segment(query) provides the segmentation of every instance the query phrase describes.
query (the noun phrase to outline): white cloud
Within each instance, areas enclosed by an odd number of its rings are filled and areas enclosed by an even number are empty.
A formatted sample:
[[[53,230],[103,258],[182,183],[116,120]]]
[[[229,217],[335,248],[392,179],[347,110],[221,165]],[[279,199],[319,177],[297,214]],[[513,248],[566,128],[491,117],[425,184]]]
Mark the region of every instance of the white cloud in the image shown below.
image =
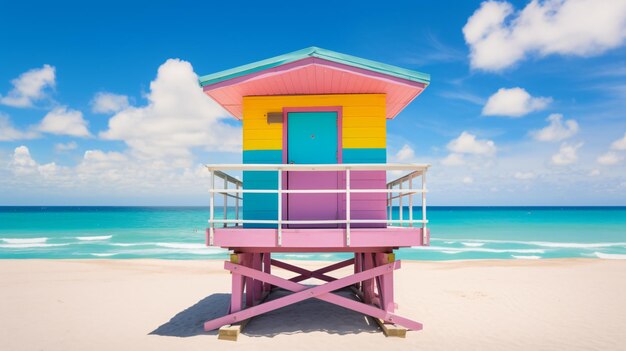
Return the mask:
[[[552,156],[552,163],[556,165],[565,165],[572,164],[578,160],[577,150],[584,144],[580,143],[574,145],[566,143],[563,143],[560,147],[558,153]]]
[[[415,153],[413,149],[407,144],[405,144],[396,154],[394,158],[396,160],[400,162],[413,162],[415,159]]]
[[[463,29],[465,40],[470,48],[470,63],[473,68],[491,71],[498,71],[509,67],[531,55],[541,57],[554,54],[564,55],[587,56],[597,55],[623,44],[626,34],[626,2],[622,0],[549,0],[545,1],[533,0],[520,11],[516,11],[509,2],[485,1],[481,5],[468,20]]]
[[[619,152],[626,150],[626,132],[623,137],[611,143],[610,149],[606,153],[599,156],[596,160],[598,164],[609,166],[619,164],[625,157]]]
[[[615,150],[619,150],[622,151],[626,150],[626,132],[623,137],[615,141],[611,144],[611,149]]]
[[[159,67],[156,79],[151,82],[147,105],[142,107],[128,107],[120,111],[109,120],[109,129],[99,135],[104,139],[124,141],[135,155],[144,158],[170,158],[182,165],[188,165],[191,158],[191,148],[198,147],[213,151],[241,151],[241,129],[223,122],[227,117],[227,113],[216,103],[204,94],[198,84],[197,76],[188,62],[172,58]]]
[[[63,152],[77,149],[78,146],[76,142],[72,141],[71,142],[65,143],[56,143],[54,147],[55,151],[59,152]]]
[[[474,180],[473,178],[469,176],[465,176],[462,180],[462,183],[467,184],[471,184],[475,181]]]
[[[446,166],[457,166],[464,165],[465,161],[462,154],[452,153],[448,154],[445,158],[441,160],[441,163]]]
[[[98,92],[94,97],[91,103],[92,105],[92,112],[97,113],[101,113],[105,114],[110,113],[115,113],[120,111],[129,107],[129,101],[127,95],[121,95],[105,92]]]
[[[617,153],[612,151],[610,151],[598,157],[597,160],[598,163],[604,165],[614,165],[620,163],[623,159],[623,157]]]
[[[45,164],[38,163],[32,156],[27,146],[18,146],[10,156],[7,170],[15,175],[6,182],[0,182],[0,190],[7,186],[11,189],[21,188],[20,193],[26,193],[30,191],[62,194],[63,197],[80,196],[87,192],[93,196],[105,198],[112,196],[122,198],[132,198],[139,196],[159,197],[166,195],[176,196],[202,193],[208,183],[208,173],[202,165],[197,165],[191,168],[175,168],[169,163],[164,161],[139,159],[128,153],[97,150],[87,150],[76,166],[68,167],[58,165],[53,162]]]
[[[67,135],[81,137],[89,137],[90,134],[87,128],[88,121],[84,120],[82,112],[75,110],[69,109],[66,107],[57,107],[47,113],[37,128],[39,131],[59,135]]]
[[[450,141],[447,146],[448,150],[454,153],[463,154],[486,155],[493,155],[496,151],[496,147],[494,142],[490,140],[482,139],[477,139],[476,136],[465,131],[463,131],[459,137]]]
[[[52,177],[60,168],[53,162],[44,165],[39,164],[31,157],[29,149],[25,146],[20,146],[15,148],[10,165],[13,172],[16,176],[22,177],[34,175],[38,175],[46,179]]]
[[[549,125],[544,128],[539,130],[531,131],[531,135],[537,140],[550,142],[555,141],[559,141],[567,139],[575,135],[579,129],[578,123],[574,120],[563,120],[563,115],[559,114],[552,114],[545,120],[549,122]]]
[[[0,112],[0,141],[11,141],[28,139],[32,139],[38,137],[37,133],[30,131],[21,131],[15,128],[10,121],[9,116]]]
[[[13,89],[5,96],[0,96],[0,104],[16,107],[28,107],[32,106],[34,102],[42,99],[47,96],[47,88],[53,88],[55,85],[55,68],[47,64],[40,68],[35,68],[23,73],[17,78],[12,80]]]
[[[523,180],[530,180],[535,178],[536,177],[535,173],[531,172],[517,172],[514,174],[514,178],[516,179]]]
[[[482,114],[488,116],[497,116],[520,117],[532,112],[544,109],[553,100],[548,97],[533,97],[525,90],[518,87],[509,89],[502,88],[492,95],[489,98],[482,111]]]
[[[590,171],[589,176],[598,176],[602,173],[597,169],[594,169]]]
[[[26,146],[20,146],[15,148],[11,164],[16,174],[27,174],[32,173],[35,169],[37,165],[35,161],[31,157],[29,150]]]

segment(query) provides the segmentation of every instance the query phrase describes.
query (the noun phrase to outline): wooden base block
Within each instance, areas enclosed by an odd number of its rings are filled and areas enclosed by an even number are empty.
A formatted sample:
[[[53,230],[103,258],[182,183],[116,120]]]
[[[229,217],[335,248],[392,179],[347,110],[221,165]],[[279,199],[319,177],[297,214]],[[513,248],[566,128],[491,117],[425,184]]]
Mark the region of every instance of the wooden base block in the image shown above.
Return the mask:
[[[403,327],[395,325],[396,324],[388,324],[383,321],[383,320],[376,318],[373,319],[378,323],[386,337],[396,337],[405,338],[406,336],[407,329]]]
[[[221,327],[218,331],[218,339],[221,340],[236,341],[249,321],[249,318],[239,323],[234,324]]]

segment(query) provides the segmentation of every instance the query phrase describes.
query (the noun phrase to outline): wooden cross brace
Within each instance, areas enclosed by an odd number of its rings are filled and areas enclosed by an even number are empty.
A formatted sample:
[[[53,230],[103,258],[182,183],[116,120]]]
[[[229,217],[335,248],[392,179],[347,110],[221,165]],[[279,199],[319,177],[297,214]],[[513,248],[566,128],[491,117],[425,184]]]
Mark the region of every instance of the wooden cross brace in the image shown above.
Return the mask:
[[[310,278],[314,278],[328,282],[334,281],[338,279],[324,274],[344,267],[346,267],[354,264],[354,258],[336,263],[329,266],[325,267],[312,271],[299,267],[280,261],[271,258],[271,265],[296,273],[301,274],[288,280],[295,282],[299,282]]]
[[[371,305],[340,296],[331,292],[368,279],[372,279],[386,273],[400,268],[402,261],[396,261],[373,268],[317,286],[311,287],[257,270],[226,261],[224,268],[232,273],[252,278],[294,292],[290,295],[254,306],[205,322],[204,327],[205,331],[213,330],[225,325],[236,323],[310,298],[315,298],[367,315],[380,319],[386,322],[400,325],[412,330],[422,330],[422,324],[397,315]]]

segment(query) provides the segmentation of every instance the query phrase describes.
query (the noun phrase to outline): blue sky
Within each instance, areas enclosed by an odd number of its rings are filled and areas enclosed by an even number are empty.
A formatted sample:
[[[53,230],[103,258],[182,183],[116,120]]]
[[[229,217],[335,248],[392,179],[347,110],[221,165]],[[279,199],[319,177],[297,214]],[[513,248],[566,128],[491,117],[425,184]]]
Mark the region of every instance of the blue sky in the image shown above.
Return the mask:
[[[311,46],[317,46],[432,74],[432,85],[388,126],[388,155],[389,161],[431,163],[429,204],[437,205],[626,205],[626,1],[564,0],[560,1],[438,2],[398,1],[382,7],[379,2],[319,2],[300,5],[288,1],[263,4],[256,2],[109,2],[95,4],[62,2],[7,3],[0,14],[0,145],[0,205],[206,205],[206,179],[201,163],[240,163],[240,126],[204,96],[194,82],[195,77]]]

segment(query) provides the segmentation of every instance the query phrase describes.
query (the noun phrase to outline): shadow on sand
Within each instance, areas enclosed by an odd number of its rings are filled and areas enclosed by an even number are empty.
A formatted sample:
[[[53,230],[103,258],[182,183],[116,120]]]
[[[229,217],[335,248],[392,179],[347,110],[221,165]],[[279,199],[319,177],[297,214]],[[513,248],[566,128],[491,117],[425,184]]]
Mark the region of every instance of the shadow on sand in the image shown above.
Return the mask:
[[[353,311],[315,299],[309,299],[253,318],[245,328],[244,335],[251,337],[271,337],[281,334],[295,334],[321,331],[330,334],[341,334],[376,333],[380,332],[376,323],[370,318]],[[230,302],[230,294],[213,294],[201,300],[192,306],[180,312],[168,321],[150,333],[152,335],[183,337],[187,337],[199,335],[216,335],[218,331],[204,332],[203,323],[208,320],[225,315]],[[280,298],[290,293],[282,290],[278,290],[271,293],[269,300]],[[338,293],[346,298],[354,296],[348,291],[342,291]]]

